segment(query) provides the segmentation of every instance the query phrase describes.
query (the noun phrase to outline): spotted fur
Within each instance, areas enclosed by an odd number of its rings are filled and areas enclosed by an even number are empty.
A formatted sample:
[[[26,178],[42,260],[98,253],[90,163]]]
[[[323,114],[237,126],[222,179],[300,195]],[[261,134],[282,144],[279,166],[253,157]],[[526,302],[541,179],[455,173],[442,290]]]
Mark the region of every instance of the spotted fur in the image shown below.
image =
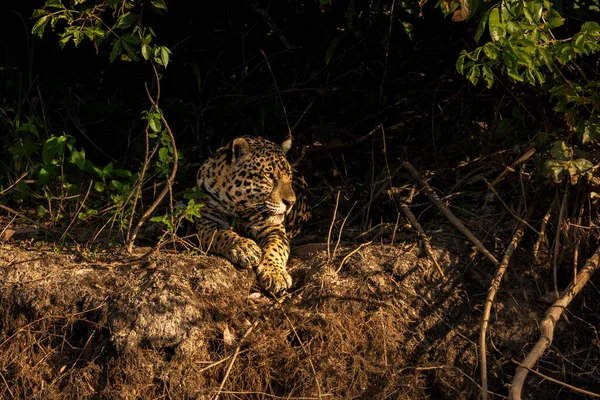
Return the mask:
[[[292,280],[286,269],[290,251],[290,239],[299,233],[301,226],[310,216],[310,211],[305,197],[296,188],[304,185],[302,178],[294,181],[292,169],[285,156],[290,144],[285,142],[281,146],[265,139],[254,137],[239,137],[217,151],[203,163],[197,174],[197,185],[205,194],[205,206],[202,210],[202,216],[197,223],[202,248],[225,257],[234,263],[247,268],[255,268],[259,281],[264,289],[278,292],[291,288]]]

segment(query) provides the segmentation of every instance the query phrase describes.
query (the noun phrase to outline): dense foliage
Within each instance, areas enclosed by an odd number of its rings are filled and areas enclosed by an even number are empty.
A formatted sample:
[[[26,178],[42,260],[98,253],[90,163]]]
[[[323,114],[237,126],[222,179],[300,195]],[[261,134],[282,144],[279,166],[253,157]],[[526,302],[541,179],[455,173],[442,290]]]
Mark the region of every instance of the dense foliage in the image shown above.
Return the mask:
[[[7,133],[2,142],[7,161],[1,171],[3,196],[14,203],[35,202],[40,217],[89,221],[103,215],[111,216],[124,229],[130,229],[143,188],[155,183],[164,184],[172,170],[175,150],[179,158],[178,182],[192,188],[194,171],[202,155],[234,136],[247,132],[277,139],[309,109],[296,137],[306,144],[335,138],[350,142],[379,126],[388,125],[390,143],[399,147],[414,140],[436,147],[458,140],[466,143],[453,156],[457,161],[477,155],[467,142],[474,137],[487,148],[509,147],[534,141],[549,153],[541,164],[540,174],[557,182],[568,178],[573,182],[597,169],[598,91],[597,55],[599,46],[598,4],[594,1],[556,2],[545,0],[507,0],[483,2],[479,0],[411,1],[300,1],[270,5],[250,0],[218,6],[198,16],[188,5],[159,0],[48,0],[38,9],[23,9],[22,21],[34,36],[26,35],[28,57],[6,65],[2,73],[7,95],[2,106],[2,124]],[[453,77],[452,65],[480,91],[481,82],[497,96],[512,98],[509,111],[498,114],[492,108],[500,104],[480,102],[474,96],[468,110],[452,102],[442,107],[442,102],[467,89]],[[427,110],[433,105],[445,126],[433,126],[433,136],[399,129],[411,109]],[[469,120],[494,117],[487,136],[463,129]],[[163,122],[165,114],[175,127],[173,143]],[[374,160],[371,174],[386,172],[384,164]],[[200,213],[198,204],[184,214],[189,218]],[[156,218],[176,229],[168,214]],[[348,173],[363,163],[358,158]],[[197,202],[198,194],[187,194]]]

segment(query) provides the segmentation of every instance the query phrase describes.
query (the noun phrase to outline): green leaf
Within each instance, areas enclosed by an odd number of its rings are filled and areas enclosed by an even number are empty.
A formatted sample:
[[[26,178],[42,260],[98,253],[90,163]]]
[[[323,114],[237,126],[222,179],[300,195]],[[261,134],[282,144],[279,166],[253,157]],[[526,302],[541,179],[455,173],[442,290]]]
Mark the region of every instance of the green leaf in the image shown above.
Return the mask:
[[[41,16],[49,14],[49,11],[48,11],[44,9],[35,9],[32,14],[32,18],[37,18]]]
[[[62,3],[61,0],[46,0],[45,5],[47,7],[51,7],[56,8],[65,9],[65,7]]]
[[[573,148],[569,146],[563,141],[557,141],[553,143],[553,146],[550,152],[553,159],[560,161],[569,161],[573,158],[574,152]]]
[[[49,15],[45,15],[40,18],[35,24],[32,29],[32,33],[37,35],[41,38],[43,35],[45,27],[50,18],[50,16]]]
[[[113,170],[113,163],[111,162],[105,166],[102,171],[103,175],[105,176],[110,175]]]
[[[407,36],[410,38],[408,39],[414,40],[414,34],[413,36],[414,28],[413,24],[410,23],[405,21],[401,21],[401,23]]]
[[[149,60],[151,49],[149,45],[145,44],[144,44],[141,49],[142,55],[145,60]]]
[[[72,149],[71,152],[70,159],[71,163],[75,164],[79,169],[83,169],[85,162],[85,149],[80,150],[82,151],[77,151],[76,149]]]
[[[28,155],[32,154],[39,150],[40,145],[28,139],[21,140],[18,142],[10,146],[8,149],[12,155],[18,158]]]
[[[166,5],[163,0],[151,0],[151,4],[156,8],[168,11]]]
[[[137,55],[137,51],[135,46],[137,46],[139,41],[134,38],[133,39],[131,35],[123,35],[121,38],[121,45],[126,52],[127,54],[133,61],[138,62],[139,60],[139,56]]]
[[[96,26],[92,26],[94,27],[87,27],[83,28],[83,32],[88,39],[92,41],[96,39],[101,39],[105,37],[106,32],[104,31],[100,28]]]
[[[122,51],[121,42],[120,40],[116,40],[113,45],[111,52],[109,56],[109,61],[112,63],[121,55]]]
[[[94,184],[94,189],[98,192],[104,192],[104,191],[106,188],[106,186],[104,182],[102,181],[95,181]]]
[[[524,79],[523,78],[519,73],[516,68],[516,67],[512,66],[514,67],[507,67],[507,74],[516,81],[523,82]]]
[[[148,120],[148,123],[150,127],[153,131],[157,133],[161,132],[162,128],[161,122],[160,119],[150,117]]]
[[[121,169],[114,169],[113,171],[112,169],[112,174],[116,176],[121,177],[127,178],[132,176],[131,172],[129,170]]]
[[[133,25],[137,19],[138,16],[135,14],[130,13],[132,12],[128,12],[126,13],[121,15],[117,20],[112,29],[126,29]]]
[[[60,47],[63,48],[73,37],[73,35],[65,32],[65,33],[62,34],[60,39],[59,42]]]
[[[552,9],[550,12],[547,20],[545,26],[548,29],[552,29],[563,25],[565,21],[565,20],[556,10]]]
[[[545,82],[545,78],[543,74],[537,69],[533,69],[533,73],[535,76],[537,80],[540,84],[540,85],[544,83]]]
[[[159,159],[164,162],[168,160],[168,156],[169,152],[168,148],[164,147],[161,147],[159,150]]]
[[[492,87],[494,83],[494,76],[492,71],[489,65],[485,64],[482,67],[483,76],[486,82],[487,86],[488,89]]]
[[[335,53],[335,51],[339,42],[339,38],[334,38],[331,42],[328,47],[325,54],[324,61],[327,66]]]
[[[38,205],[37,210],[37,216],[39,217],[43,217],[47,212],[47,211],[44,206],[40,205]]]
[[[113,186],[113,188],[119,191],[122,191],[125,186],[124,184],[117,180],[111,180],[111,186]]]
[[[491,36],[494,41],[498,41],[504,37],[504,28],[500,16],[499,8],[495,7],[490,12],[489,19],[488,24],[489,22],[489,31]]]
[[[167,68],[169,61],[169,54],[171,54],[171,52],[167,47],[161,46],[160,49],[161,53],[161,57],[164,67]]]
[[[50,183],[51,178],[50,174],[44,167],[40,168],[38,175],[38,179],[41,184],[45,184],[45,185]]]
[[[456,65],[456,69],[459,74],[464,75],[464,63],[466,55],[466,51],[464,50],[463,50],[457,60]]]
[[[356,19],[357,14],[355,5],[354,0],[350,0],[350,1],[346,10],[345,15],[345,21],[348,28],[352,28]]]
[[[497,45],[492,42],[487,42],[483,47],[484,52],[486,56],[487,57],[491,60],[495,60],[499,58],[500,54],[500,50],[498,49]]]
[[[44,144],[42,151],[42,158],[45,164],[48,166],[57,155],[61,156],[64,152],[64,144],[66,140],[66,136],[57,137],[53,136],[47,140]]]
[[[582,26],[580,30],[582,32],[591,32],[596,33],[600,32],[600,25],[596,22],[590,21],[592,22],[585,22]]]
[[[471,69],[468,76],[469,81],[474,85],[476,85],[479,79],[480,74],[480,70],[478,65],[474,65]]]
[[[490,13],[492,9],[491,9],[484,13],[480,20],[475,33],[474,38],[476,43],[478,43],[487,25],[489,19]]]
[[[543,6],[541,2],[537,1],[527,1],[529,2],[525,2],[525,6],[524,10],[531,20],[532,23],[537,25],[540,21],[543,9]]]

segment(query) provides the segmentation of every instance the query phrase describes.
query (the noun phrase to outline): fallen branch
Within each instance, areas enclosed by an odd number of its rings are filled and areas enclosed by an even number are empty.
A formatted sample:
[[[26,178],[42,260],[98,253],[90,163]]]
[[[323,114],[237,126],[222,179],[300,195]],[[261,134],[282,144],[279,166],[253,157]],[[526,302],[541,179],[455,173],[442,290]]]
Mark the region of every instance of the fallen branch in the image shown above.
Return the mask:
[[[562,297],[555,301],[549,309],[546,314],[540,325],[540,337],[537,342],[518,368],[513,379],[509,396],[510,400],[521,400],[521,394],[525,379],[529,371],[543,354],[545,350],[549,347],[553,340],[554,329],[563,312],[574,298],[586,284],[594,273],[598,268],[600,260],[600,247],[598,247],[595,252],[587,261],[585,265],[577,275],[576,279],[562,292]]]
[[[496,266],[501,265],[498,261],[485,247],[475,236],[441,201],[437,195],[429,185],[422,178],[419,172],[407,161],[403,161],[401,164],[419,184],[424,190],[431,201],[450,221],[464,235],[473,243],[478,250]]]
[[[445,275],[435,256],[432,251],[428,236],[427,235],[419,223],[416,217],[412,212],[409,207],[407,203],[403,201],[399,198],[398,191],[393,189],[389,191],[393,196],[398,206],[402,212],[406,217],[414,230],[416,231],[419,238],[428,257],[436,268],[442,278],[445,278]]]
[[[486,298],[480,331],[480,341],[479,345],[480,349],[480,369],[482,389],[482,399],[487,400],[488,396],[487,363],[486,340],[486,334],[489,323],[491,310],[497,291],[500,286],[503,277],[507,269],[509,262],[524,234],[524,220],[520,219],[515,229],[515,232],[505,252],[501,263],[494,276]],[[524,204],[521,201],[521,206]],[[519,207],[519,212],[522,207]]]

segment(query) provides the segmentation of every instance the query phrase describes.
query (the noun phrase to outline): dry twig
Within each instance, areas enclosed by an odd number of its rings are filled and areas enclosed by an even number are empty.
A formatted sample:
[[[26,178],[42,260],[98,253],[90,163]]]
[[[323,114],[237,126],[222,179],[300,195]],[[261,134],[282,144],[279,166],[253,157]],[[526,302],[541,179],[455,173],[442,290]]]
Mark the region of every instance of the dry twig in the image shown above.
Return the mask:
[[[218,400],[227,379],[236,360],[236,359],[240,352],[241,346],[244,340],[252,331],[258,324],[259,320],[256,320],[246,331],[242,337],[241,337],[232,357],[232,358],[228,365],[224,376],[222,380],[219,388],[217,392],[213,398],[213,400]]]
[[[482,392],[482,399],[487,400],[488,396],[487,364],[486,339],[486,334],[489,323],[491,309],[497,292],[512,256],[523,236],[524,232],[524,221],[520,218],[513,236],[504,254],[501,264],[497,269],[488,292],[484,309],[480,331],[480,368]],[[522,209],[523,203],[520,203],[519,212]]]
[[[550,377],[538,371],[528,367],[514,360],[512,361],[521,367],[526,369],[551,382],[556,383],[572,390],[586,395],[592,397],[600,398],[600,394],[592,392],[570,385],[566,383]]]
[[[410,223],[412,227],[417,233],[423,245],[424,250],[431,261],[436,268],[442,278],[445,278],[445,275],[435,256],[432,251],[428,236],[427,235],[419,223],[417,219],[408,206],[406,202],[402,201],[399,197],[397,191],[389,190],[394,197],[398,206]]]
[[[550,345],[553,340],[554,329],[562,314],[576,295],[580,292],[597,269],[600,263],[600,247],[598,247],[595,252],[587,261],[585,265],[577,275],[577,278],[562,292],[562,296],[554,302],[547,312],[540,325],[540,337],[532,349],[523,361],[521,366],[518,367],[512,382],[510,393],[510,400],[521,400],[521,393],[526,378],[529,371]]]
[[[536,150],[535,148],[530,148],[513,163],[505,168],[500,175],[489,185],[494,188],[498,183],[502,181],[506,175],[510,172],[514,172],[515,168],[519,165],[525,162],[535,154]]]
[[[418,182],[434,205],[449,219],[452,224],[472,242],[479,251],[495,265],[498,266],[499,264],[498,260],[494,257],[468,228],[443,204],[437,195],[424,179],[423,180],[419,172],[407,161],[403,161],[401,164],[410,174],[414,180]]]
[[[555,294],[556,298],[559,298],[558,283],[558,263],[560,247],[560,236],[562,229],[562,224],[563,224],[566,206],[568,199],[568,192],[567,188],[564,193],[559,213],[556,229],[554,245],[553,264],[553,281]],[[565,184],[568,185],[568,182]]]

